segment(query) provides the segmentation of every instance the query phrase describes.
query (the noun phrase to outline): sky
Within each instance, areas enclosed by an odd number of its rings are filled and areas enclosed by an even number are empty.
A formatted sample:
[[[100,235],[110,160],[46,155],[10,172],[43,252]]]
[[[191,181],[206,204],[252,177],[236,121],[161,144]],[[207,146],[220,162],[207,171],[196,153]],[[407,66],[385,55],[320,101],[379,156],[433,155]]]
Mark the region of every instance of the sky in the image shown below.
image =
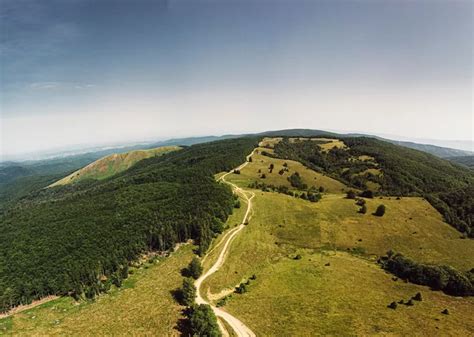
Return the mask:
[[[354,1],[255,0],[251,1],[117,0],[0,0],[0,150],[2,156],[75,146],[205,135],[217,135],[290,128],[310,128],[398,135],[404,137],[431,139],[473,140],[473,72],[472,59],[473,3],[469,1]]]

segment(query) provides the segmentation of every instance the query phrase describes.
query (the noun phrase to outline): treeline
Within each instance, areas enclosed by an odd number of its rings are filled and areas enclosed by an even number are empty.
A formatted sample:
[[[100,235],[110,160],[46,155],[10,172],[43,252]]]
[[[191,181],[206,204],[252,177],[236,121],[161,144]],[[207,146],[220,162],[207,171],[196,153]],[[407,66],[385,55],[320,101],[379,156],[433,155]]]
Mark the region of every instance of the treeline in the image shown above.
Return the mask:
[[[241,164],[256,145],[257,139],[245,138],[195,145],[163,156],[143,160],[128,170],[106,180],[92,181],[37,191],[25,197],[4,212],[0,218],[0,311],[52,294],[92,298],[101,291],[106,291],[111,284],[119,285],[128,272],[128,264],[146,250],[157,250],[162,251],[172,249],[176,243],[194,239],[199,246],[199,253],[206,251],[213,237],[222,230],[223,224],[233,209],[235,201],[229,186],[214,181],[213,174],[222,171],[227,171]]]
[[[312,202],[318,202],[322,197],[321,193],[325,189],[321,187],[318,190],[316,187],[312,187],[304,191],[298,190],[300,191],[293,191],[288,188],[288,186],[280,185],[276,186],[272,184],[268,184],[261,182],[254,181],[247,186],[250,188],[259,189],[264,192],[275,192],[288,195],[289,196],[300,198],[304,200],[308,200]]]
[[[364,190],[367,190],[370,183],[376,183],[380,188],[375,192],[385,195],[408,196],[423,196],[444,216],[445,220],[459,230],[469,236],[474,237],[474,173],[468,169],[423,152],[402,147],[372,138],[362,137],[350,137],[342,139],[349,148],[347,150],[334,148],[327,152],[322,151],[310,141],[301,141],[292,143],[285,139],[276,145],[274,151],[278,158],[296,160],[317,171],[324,172],[350,186]],[[382,175],[373,174],[367,169],[381,169]],[[357,160],[361,155],[370,156],[374,160]]]
[[[474,268],[467,272],[461,272],[449,266],[441,266],[422,264],[415,262],[408,258],[400,254],[389,251],[387,255],[378,260],[384,269],[403,279],[416,284],[429,286],[434,290],[440,290],[450,295],[457,296],[474,296]]]

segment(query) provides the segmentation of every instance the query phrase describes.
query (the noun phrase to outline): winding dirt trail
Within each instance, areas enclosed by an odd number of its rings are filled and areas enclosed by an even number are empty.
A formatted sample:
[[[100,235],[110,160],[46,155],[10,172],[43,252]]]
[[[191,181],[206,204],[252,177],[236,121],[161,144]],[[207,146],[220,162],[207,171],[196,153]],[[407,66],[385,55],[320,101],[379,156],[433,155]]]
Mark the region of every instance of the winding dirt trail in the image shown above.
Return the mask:
[[[223,243],[223,246],[215,263],[200,277],[194,282],[197,290],[196,299],[196,304],[206,304],[210,305],[216,316],[226,322],[233,330],[237,336],[249,336],[253,337],[256,336],[254,332],[238,319],[222,309],[216,307],[209,303],[202,297],[200,288],[204,280],[217,271],[223,265],[231,243],[235,237],[241,230],[245,228],[247,222],[252,208],[252,200],[255,195],[253,192],[245,191],[233,183],[225,180],[226,176],[230,174],[232,171],[221,176],[218,180],[230,185],[236,193],[240,194],[247,201],[247,210],[240,225],[234,228],[227,233],[219,244],[212,249],[214,250]],[[239,170],[245,167],[248,163],[249,158],[254,154],[255,149],[252,153],[247,156],[247,161],[235,169]],[[227,331],[220,321],[219,322],[220,328],[224,336],[229,336]],[[209,255],[209,251],[204,258],[205,259]]]

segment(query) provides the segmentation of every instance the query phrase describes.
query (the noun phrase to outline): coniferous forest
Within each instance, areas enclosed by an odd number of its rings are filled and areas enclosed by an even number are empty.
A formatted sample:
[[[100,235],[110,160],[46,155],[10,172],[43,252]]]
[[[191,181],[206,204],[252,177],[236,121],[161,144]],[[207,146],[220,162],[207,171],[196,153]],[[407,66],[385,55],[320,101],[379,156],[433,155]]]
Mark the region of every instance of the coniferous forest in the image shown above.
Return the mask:
[[[231,169],[241,164],[256,145],[257,138],[244,138],[189,146],[179,151],[141,161],[128,170],[105,180],[92,180],[65,186],[38,190],[24,197],[4,211],[0,218],[0,312],[20,304],[26,304],[36,299],[53,294],[92,298],[99,293],[108,289],[111,284],[120,285],[122,279],[127,277],[129,263],[148,250],[171,250],[176,243],[192,239],[199,245],[199,253],[205,252],[215,234],[223,231],[223,224],[233,209],[235,200],[229,187],[215,181],[213,174]]]

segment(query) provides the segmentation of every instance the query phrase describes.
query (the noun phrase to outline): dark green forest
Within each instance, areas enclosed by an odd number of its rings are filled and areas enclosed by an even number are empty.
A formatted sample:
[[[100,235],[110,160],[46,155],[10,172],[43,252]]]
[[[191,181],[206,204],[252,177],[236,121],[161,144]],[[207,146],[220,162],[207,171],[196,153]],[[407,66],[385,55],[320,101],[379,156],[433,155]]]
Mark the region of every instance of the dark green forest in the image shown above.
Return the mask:
[[[233,209],[235,201],[229,186],[214,181],[213,174],[230,170],[245,161],[245,157],[257,144],[256,138],[244,138],[195,145],[160,157],[151,158],[139,162],[128,170],[105,180],[98,181],[92,180],[66,186],[37,190],[28,194],[6,209],[0,217],[0,311],[4,311],[13,306],[28,303],[35,299],[52,294],[92,298],[100,292],[109,288],[111,283],[117,285],[127,276],[128,264],[146,250],[171,250],[176,243],[192,239],[199,245],[199,253],[205,252],[215,234],[223,231],[223,224]]]
[[[409,196],[423,196],[443,215],[446,221],[462,232],[474,238],[474,172],[466,168],[423,152],[398,146],[372,138],[362,137],[349,137],[343,139],[349,150],[335,148],[325,153],[315,146],[313,141],[301,141],[292,143],[285,139],[275,146],[275,155],[280,158],[300,161],[310,168],[327,174],[353,187],[364,190],[368,188],[367,182],[379,183],[380,188],[376,193],[384,195]],[[383,174],[379,175],[368,173],[362,174],[366,169],[382,169]],[[374,160],[362,161],[353,159],[363,155],[372,156]]]
[[[390,250],[386,256],[380,258],[379,262],[384,269],[403,279],[416,284],[425,285],[430,287],[434,290],[440,290],[450,295],[457,296],[474,296],[474,269],[466,272],[459,271],[449,266],[442,266],[422,264],[416,262],[406,257],[399,253],[395,253]]]

